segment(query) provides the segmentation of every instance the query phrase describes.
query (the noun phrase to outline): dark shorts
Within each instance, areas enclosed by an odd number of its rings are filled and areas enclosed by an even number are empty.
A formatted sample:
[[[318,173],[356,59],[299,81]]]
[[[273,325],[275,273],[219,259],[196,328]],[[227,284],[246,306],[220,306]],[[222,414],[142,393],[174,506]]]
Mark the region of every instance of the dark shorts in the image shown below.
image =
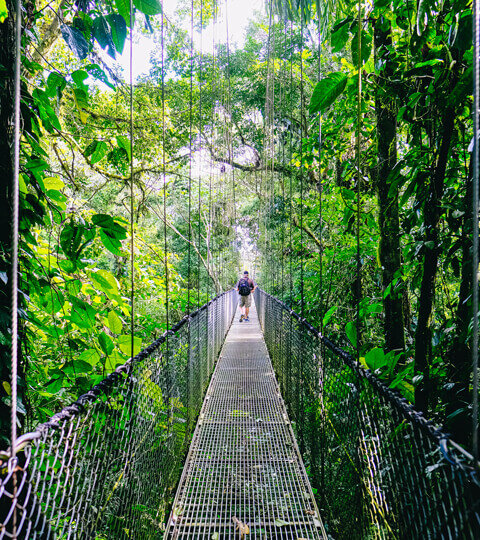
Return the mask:
[[[247,295],[249,296],[242,296],[240,295],[239,299],[239,303],[240,307],[245,307],[249,308],[251,306],[252,298],[252,294]]]

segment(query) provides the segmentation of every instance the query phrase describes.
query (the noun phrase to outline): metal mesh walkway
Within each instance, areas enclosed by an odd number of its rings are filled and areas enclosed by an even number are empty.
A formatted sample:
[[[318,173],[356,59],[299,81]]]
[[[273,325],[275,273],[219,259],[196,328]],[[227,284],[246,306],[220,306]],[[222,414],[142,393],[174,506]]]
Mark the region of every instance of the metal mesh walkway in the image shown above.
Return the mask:
[[[238,313],[228,335],[205,398],[174,504],[166,537],[175,539],[202,538],[216,540],[239,538],[257,538],[266,539],[281,538],[298,539],[327,538],[322,524],[275,377],[258,321],[256,310],[253,306],[250,312],[250,322],[238,323]]]

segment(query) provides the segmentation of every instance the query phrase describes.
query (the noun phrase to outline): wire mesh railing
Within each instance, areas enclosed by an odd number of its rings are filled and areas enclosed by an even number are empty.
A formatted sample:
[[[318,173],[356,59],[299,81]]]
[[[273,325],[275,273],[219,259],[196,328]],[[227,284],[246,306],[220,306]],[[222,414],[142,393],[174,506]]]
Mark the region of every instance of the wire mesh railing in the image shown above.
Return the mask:
[[[258,289],[254,293],[257,309],[267,345],[313,486],[318,490],[318,502],[329,532],[335,538],[473,539],[480,537],[480,480],[472,458],[431,423],[400,395],[388,387],[371,372],[359,366],[353,357],[322,335],[281,301]]]
[[[51,538],[100,539],[148,539],[161,537],[196,419],[216,360],[235,313],[237,294],[232,290],[220,295],[184,319],[132,359],[32,433],[20,437],[17,441],[17,455],[15,459],[0,461],[0,539],[47,539]]]

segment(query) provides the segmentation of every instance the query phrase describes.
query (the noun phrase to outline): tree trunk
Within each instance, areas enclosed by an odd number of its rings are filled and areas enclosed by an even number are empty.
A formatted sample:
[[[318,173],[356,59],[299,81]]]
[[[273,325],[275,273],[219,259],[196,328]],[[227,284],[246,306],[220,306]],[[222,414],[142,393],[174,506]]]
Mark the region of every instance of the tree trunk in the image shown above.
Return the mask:
[[[444,182],[454,124],[454,108],[448,108],[442,113],[441,124],[441,142],[437,160],[430,182],[428,196],[424,206],[424,224],[425,228],[423,270],[418,307],[418,319],[415,337],[415,373],[424,376],[415,391],[415,403],[418,409],[427,412],[430,394],[430,373],[429,364],[431,349],[431,319],[434,296],[435,279],[437,270],[439,253],[438,238],[438,224],[442,213],[441,202],[444,190]]]
[[[32,61],[42,64],[61,33],[60,26],[60,19],[58,15],[54,13],[52,21],[44,31],[42,40],[32,52]],[[66,4],[66,0],[62,0],[56,9],[56,13],[63,15],[63,11]],[[31,78],[31,75],[25,74],[30,78]]]
[[[393,193],[389,193],[392,183],[389,176],[397,161],[396,133],[397,129],[396,116],[396,107],[394,101],[391,97],[395,93],[390,91],[388,82],[395,72],[390,57],[391,53],[388,48],[392,47],[391,24],[381,17],[375,21],[374,32],[375,57],[376,63],[381,60],[385,63],[382,75],[378,79],[378,84],[375,96],[375,103],[377,126],[377,151],[378,161],[376,173],[376,186],[378,199],[380,239],[379,248],[379,258],[382,269],[382,285],[384,291],[400,273],[401,265],[400,234],[398,204],[398,189]],[[384,318],[385,346],[387,351],[403,351],[405,347],[403,302],[402,287],[391,287],[391,291],[383,300],[385,319]]]
[[[448,353],[448,379],[452,386],[449,390],[445,399],[448,430],[456,441],[468,445],[471,432],[471,415],[468,410],[468,405],[471,401],[470,383],[471,367],[471,350],[469,340],[469,325],[473,315],[472,306],[473,270],[472,251],[473,244],[472,239],[472,218],[471,211],[473,203],[473,169],[471,161],[462,208],[464,212],[462,228],[461,280],[456,315],[455,335]],[[448,416],[456,413],[453,421],[448,423]],[[461,409],[462,413],[456,414]]]

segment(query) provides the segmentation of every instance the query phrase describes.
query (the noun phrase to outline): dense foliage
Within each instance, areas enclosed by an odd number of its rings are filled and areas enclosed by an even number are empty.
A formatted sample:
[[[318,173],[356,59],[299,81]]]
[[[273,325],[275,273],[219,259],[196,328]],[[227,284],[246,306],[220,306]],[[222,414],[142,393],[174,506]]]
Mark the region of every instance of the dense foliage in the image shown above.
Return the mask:
[[[360,360],[430,415],[435,415],[462,442],[468,441],[471,396],[472,246],[472,23],[471,2],[380,2],[361,7],[359,28],[357,3],[341,2],[327,13],[332,23],[317,29],[314,15],[310,25],[308,3],[301,2],[297,12],[281,1],[276,8],[297,20],[296,32],[303,38],[297,49],[292,80],[286,86],[286,95],[296,88],[295,108],[283,102],[275,106],[274,125],[278,133],[273,143],[276,159],[283,158],[282,137],[302,138],[302,147],[295,141],[288,157],[297,170],[291,171],[293,187],[287,189],[279,179],[269,191],[260,250],[271,260],[264,273],[273,292],[285,298],[329,333],[346,335],[354,350],[358,344]],[[272,84],[285,89],[285,68],[271,61]],[[272,58],[291,61],[292,49],[272,50]],[[282,24],[270,29],[277,49],[285,31]],[[285,279],[284,268],[292,275]]]
[[[271,11],[250,24],[243,47],[214,43],[201,50],[190,35],[190,4],[180,4],[173,19],[164,17],[158,0],[135,0],[135,40],[141,32],[153,32],[157,43],[150,73],[133,85],[133,153],[130,143],[130,92],[125,76],[107,60],[129,50],[130,3],[67,1],[25,3],[22,62],[21,245],[22,336],[19,421],[25,429],[34,426],[128,358],[130,350],[131,298],[130,242],[133,225],[135,351],[182,314],[233,283],[240,262],[251,265],[261,286],[281,298],[339,341],[359,351],[360,361],[468,443],[471,394],[470,355],[472,268],[472,121],[472,3],[466,0],[380,1],[360,7],[355,2],[274,2]],[[9,376],[10,190],[6,182],[0,194],[1,296],[1,436],[8,434]],[[13,46],[12,6],[10,0],[0,6],[0,45],[3,83],[1,89],[2,155],[10,155],[11,142]],[[194,3],[193,19],[195,36],[222,14],[216,3]],[[2,178],[11,178],[12,164],[7,158],[1,165]]]

